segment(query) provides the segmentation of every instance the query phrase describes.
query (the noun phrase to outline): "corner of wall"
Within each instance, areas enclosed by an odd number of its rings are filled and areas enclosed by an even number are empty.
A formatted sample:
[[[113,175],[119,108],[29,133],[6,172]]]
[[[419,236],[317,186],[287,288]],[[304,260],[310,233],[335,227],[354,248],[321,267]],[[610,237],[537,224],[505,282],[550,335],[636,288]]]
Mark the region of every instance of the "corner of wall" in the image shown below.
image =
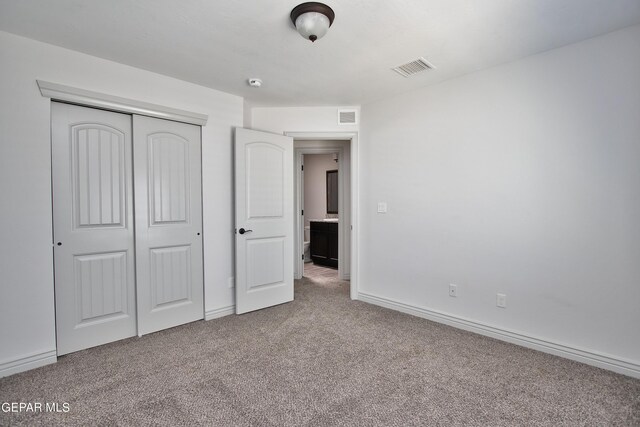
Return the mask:
[[[251,129],[252,127],[252,112],[253,108],[250,103],[247,102],[246,99],[243,99],[243,127],[247,129]]]

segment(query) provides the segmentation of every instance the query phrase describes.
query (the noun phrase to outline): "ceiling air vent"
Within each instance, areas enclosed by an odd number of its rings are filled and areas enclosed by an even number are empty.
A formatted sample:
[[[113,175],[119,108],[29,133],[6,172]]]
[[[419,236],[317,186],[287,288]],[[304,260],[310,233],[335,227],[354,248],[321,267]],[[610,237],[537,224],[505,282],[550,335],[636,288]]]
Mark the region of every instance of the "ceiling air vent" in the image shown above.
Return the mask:
[[[415,74],[426,70],[435,69],[435,67],[424,58],[419,58],[415,60],[392,69],[404,77],[409,77]]]
[[[350,109],[338,109],[338,125],[350,125],[357,124],[357,114],[356,109]]]

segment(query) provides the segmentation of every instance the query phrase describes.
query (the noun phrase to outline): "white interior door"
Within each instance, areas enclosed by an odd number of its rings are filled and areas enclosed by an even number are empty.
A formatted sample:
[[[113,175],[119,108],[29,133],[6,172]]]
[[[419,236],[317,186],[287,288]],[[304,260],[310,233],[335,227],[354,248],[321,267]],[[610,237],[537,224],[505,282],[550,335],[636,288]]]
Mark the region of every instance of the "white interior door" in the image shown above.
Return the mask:
[[[285,136],[238,128],[235,133],[235,201],[236,251],[236,313],[239,314],[287,302],[293,300],[293,236],[294,232],[293,203],[293,138]]]
[[[57,351],[60,355],[133,336],[136,332],[136,315],[134,269],[134,234],[132,192],[131,151],[131,117],[127,115],[58,103],[52,104],[52,161],[55,285]]]
[[[200,127],[193,125],[143,116],[133,116],[134,137],[136,249],[136,265],[138,320],[138,335],[145,334],[201,319],[204,315],[203,300],[202,206],[201,191],[201,142]]]

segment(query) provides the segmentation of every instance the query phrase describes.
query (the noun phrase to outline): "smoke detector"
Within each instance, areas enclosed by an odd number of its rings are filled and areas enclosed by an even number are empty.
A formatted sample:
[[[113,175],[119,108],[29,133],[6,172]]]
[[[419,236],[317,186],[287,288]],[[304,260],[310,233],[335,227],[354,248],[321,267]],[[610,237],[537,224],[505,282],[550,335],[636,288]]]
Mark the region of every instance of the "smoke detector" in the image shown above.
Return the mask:
[[[248,84],[252,87],[258,88],[261,87],[262,83],[262,80],[258,78],[251,78],[249,79],[248,80]]]

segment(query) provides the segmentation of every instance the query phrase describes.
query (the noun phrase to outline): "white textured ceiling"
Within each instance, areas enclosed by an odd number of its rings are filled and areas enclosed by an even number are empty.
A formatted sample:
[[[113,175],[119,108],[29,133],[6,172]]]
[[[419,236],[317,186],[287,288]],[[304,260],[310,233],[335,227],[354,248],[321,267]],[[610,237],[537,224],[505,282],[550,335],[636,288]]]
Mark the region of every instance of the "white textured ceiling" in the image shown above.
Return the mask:
[[[326,0],[336,13],[334,24],[325,37],[313,44],[298,35],[289,19],[289,12],[301,1],[282,0],[0,0],[0,29],[9,32],[181,79],[242,96],[252,105],[353,105],[379,99],[608,32],[640,22],[640,0]],[[401,77],[389,69],[421,56],[438,68],[409,78]],[[259,77],[265,82],[261,89],[250,88],[246,81],[248,77]]]

